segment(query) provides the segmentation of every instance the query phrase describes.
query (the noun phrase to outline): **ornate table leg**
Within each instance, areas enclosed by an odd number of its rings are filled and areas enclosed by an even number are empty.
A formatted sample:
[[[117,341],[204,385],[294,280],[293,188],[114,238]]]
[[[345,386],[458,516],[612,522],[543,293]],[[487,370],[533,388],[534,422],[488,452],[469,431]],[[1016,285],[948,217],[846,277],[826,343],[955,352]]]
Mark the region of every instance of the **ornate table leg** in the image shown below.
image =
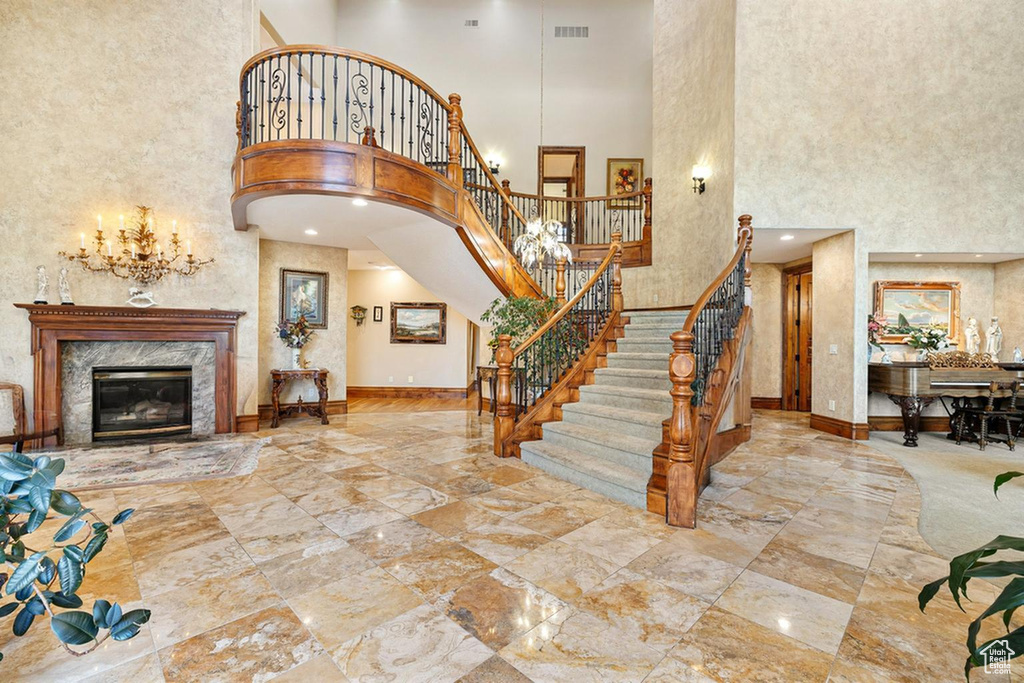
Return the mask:
[[[478,396],[478,416],[480,416],[482,412],[482,382],[481,373],[479,368],[477,368],[476,373],[475,384],[475,388],[477,392]]]
[[[904,426],[904,447],[917,447],[921,412],[935,400],[929,397],[901,396],[889,395],[890,400],[900,407]]]
[[[280,410],[280,394],[284,385],[285,381],[283,378],[274,378],[272,382],[272,411],[271,428],[276,428],[279,426]]]
[[[314,380],[319,396],[318,410],[322,425],[328,425],[329,421],[327,415],[327,404],[328,396],[327,379],[325,376],[317,375]]]

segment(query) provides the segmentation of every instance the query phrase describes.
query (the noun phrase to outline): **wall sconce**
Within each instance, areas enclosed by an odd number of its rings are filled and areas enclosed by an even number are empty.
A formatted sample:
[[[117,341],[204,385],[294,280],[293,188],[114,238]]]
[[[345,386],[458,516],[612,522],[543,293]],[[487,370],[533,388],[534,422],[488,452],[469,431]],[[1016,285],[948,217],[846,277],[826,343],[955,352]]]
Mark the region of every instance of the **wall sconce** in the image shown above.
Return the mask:
[[[706,188],[705,180],[710,177],[711,173],[710,169],[705,166],[695,165],[692,169],[693,191],[700,194],[704,193]]]
[[[490,171],[493,175],[498,175],[499,173],[501,162],[500,160],[492,159],[488,159],[487,164]]]

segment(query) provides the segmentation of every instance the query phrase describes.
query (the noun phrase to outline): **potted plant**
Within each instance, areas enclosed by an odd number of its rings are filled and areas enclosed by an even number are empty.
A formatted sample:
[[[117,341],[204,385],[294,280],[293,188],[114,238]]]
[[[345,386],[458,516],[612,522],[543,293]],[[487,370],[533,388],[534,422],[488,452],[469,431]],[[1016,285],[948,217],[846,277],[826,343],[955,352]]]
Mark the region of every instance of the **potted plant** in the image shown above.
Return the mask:
[[[491,335],[488,345],[492,352],[491,362],[493,362],[498,336],[507,334],[512,337],[511,345],[513,349],[523,342],[559,309],[555,298],[513,297],[495,299],[481,317],[481,321],[492,326]]]
[[[314,333],[304,316],[300,315],[294,322],[283,321],[278,324],[276,329],[279,337],[286,346],[292,350],[292,361],[293,369],[302,369],[301,349],[309,342]]]
[[[968,652],[964,670],[965,677],[969,682],[971,669],[985,665],[988,672],[993,670],[993,663],[1009,674],[1009,659],[1024,655],[1024,626],[1011,630],[1011,621],[1015,611],[1024,604],[1024,561],[1017,559],[982,561],[1002,550],[1024,551],[1024,538],[1001,535],[981,547],[953,558],[950,562],[948,575],[924,586],[918,597],[919,607],[922,612],[943,586],[947,586],[958,607],[964,612],[960,597],[967,598],[967,584],[973,578],[990,578],[1013,577],[992,604],[970,623],[967,630],[966,645]],[[985,619],[998,614],[1006,630],[1005,635],[978,644],[978,636]],[[994,480],[994,492],[997,497],[1000,486],[1013,479],[1024,476],[1024,472],[1013,471],[1001,474]],[[999,660],[995,663],[990,655],[995,654],[992,648],[1000,648]]]
[[[15,636],[22,637],[39,617],[48,616],[51,629],[65,651],[74,656],[87,655],[109,639],[121,641],[133,638],[150,619],[151,611],[143,609],[123,611],[120,605],[101,599],[95,601],[90,611],[78,610],[84,603],[77,593],[88,570],[88,565],[104,548],[112,525],[122,524],[132,515],[133,509],[121,510],[108,525],[68,491],[56,489],[56,480],[66,467],[64,459],[43,455],[33,458],[18,452],[0,453],[0,547],[4,560],[0,583],[4,597],[13,599],[0,605],[0,618],[14,615],[12,627]],[[37,533],[45,521],[55,518],[67,518],[54,533]]]
[[[880,342],[879,335],[885,331],[887,321],[884,315],[880,313],[868,314],[868,361],[870,362],[873,353],[871,349],[878,349],[884,353],[885,349]]]
[[[933,327],[920,327],[914,329],[908,336],[903,339],[903,343],[915,348],[918,352],[918,358],[921,360],[925,359],[930,352],[941,350],[949,347],[947,335],[945,331],[939,328]]]

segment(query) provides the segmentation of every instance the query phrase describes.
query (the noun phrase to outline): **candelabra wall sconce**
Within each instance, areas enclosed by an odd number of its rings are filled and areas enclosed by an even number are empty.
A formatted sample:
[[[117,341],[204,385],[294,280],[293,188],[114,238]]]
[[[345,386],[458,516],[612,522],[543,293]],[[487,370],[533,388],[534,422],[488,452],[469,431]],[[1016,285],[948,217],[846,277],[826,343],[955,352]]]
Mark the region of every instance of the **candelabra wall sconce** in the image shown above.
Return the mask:
[[[694,193],[703,194],[706,188],[706,179],[710,177],[711,173],[710,169],[706,166],[694,165],[692,171],[693,189]]]
[[[501,162],[493,159],[488,159],[487,164],[489,169],[492,174],[499,175]]]
[[[104,235],[102,215],[97,216],[97,230],[92,240],[93,248],[91,252],[87,247],[86,233],[81,233],[80,248],[75,252],[60,251],[58,255],[80,264],[87,271],[110,273],[119,278],[132,280],[141,284],[154,282],[171,273],[186,276],[194,275],[203,266],[213,262],[214,258],[202,259],[194,255],[191,240],[180,240],[176,222],[172,221],[171,235],[164,250],[155,233],[153,212],[150,207],[136,206],[135,225],[126,227],[123,215],[119,217],[118,234],[114,237],[115,243]]]

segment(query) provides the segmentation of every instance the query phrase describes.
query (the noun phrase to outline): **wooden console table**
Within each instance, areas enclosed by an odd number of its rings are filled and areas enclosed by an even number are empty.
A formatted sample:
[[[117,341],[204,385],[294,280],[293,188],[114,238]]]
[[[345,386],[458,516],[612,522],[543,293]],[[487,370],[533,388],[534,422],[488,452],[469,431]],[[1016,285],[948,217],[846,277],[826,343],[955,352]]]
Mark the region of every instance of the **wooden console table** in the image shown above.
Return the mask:
[[[477,366],[476,373],[475,387],[478,395],[478,417],[482,412],[483,398],[482,385],[484,381],[488,382],[489,390],[489,397],[492,413],[496,412],[496,405],[494,398],[496,391],[497,365],[488,365],[486,366]]]
[[[315,368],[296,370],[271,370],[272,386],[272,405],[271,428],[278,428],[280,417],[287,417],[301,413],[305,413],[313,417],[319,417],[323,425],[329,424],[327,413],[328,390],[327,385],[327,377],[329,373],[326,369]],[[280,402],[280,394],[286,382],[293,379],[311,379],[318,391],[319,397],[317,403],[304,403],[300,395],[295,404],[282,408]]]

